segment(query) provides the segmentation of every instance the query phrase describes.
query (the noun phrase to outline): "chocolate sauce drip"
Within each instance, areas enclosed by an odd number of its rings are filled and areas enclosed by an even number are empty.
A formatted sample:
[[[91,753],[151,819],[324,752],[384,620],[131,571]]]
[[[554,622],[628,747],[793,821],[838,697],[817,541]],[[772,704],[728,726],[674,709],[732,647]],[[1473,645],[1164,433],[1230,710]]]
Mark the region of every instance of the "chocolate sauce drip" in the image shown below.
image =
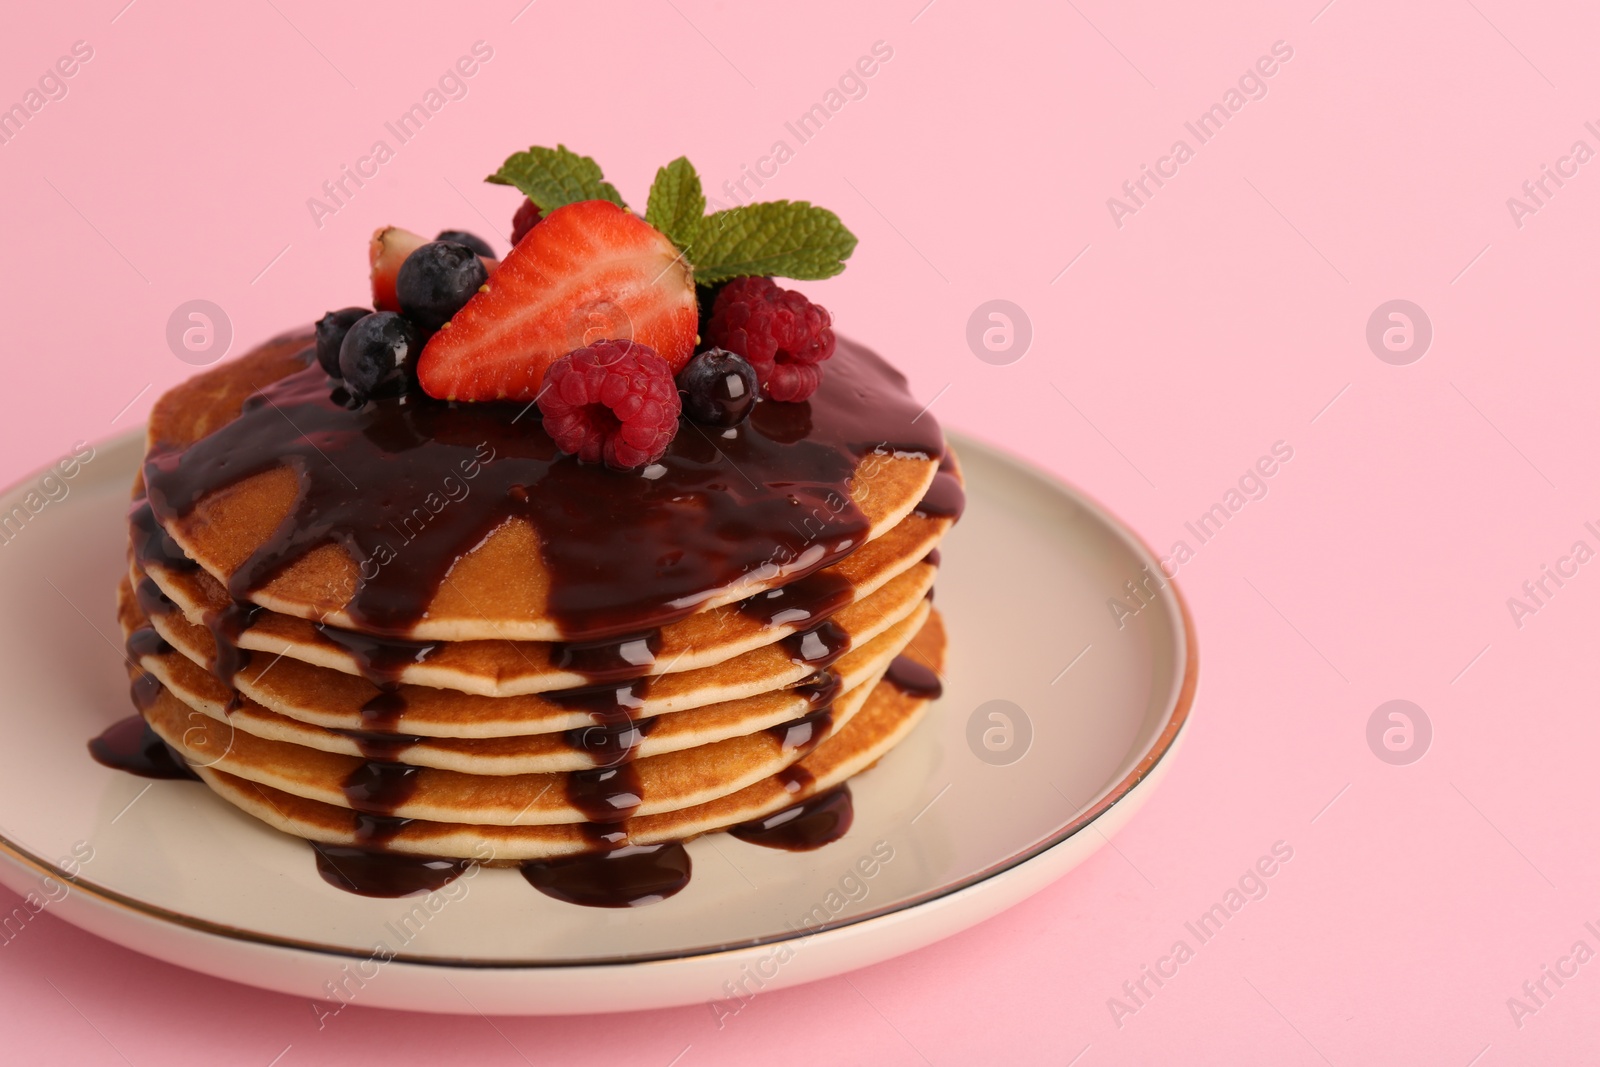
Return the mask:
[[[471,861],[409,855],[369,849],[312,842],[319,873],[329,883],[348,892],[371,897],[391,898],[421,895],[440,889],[461,875]]]
[[[550,649],[550,663],[552,667],[581,674],[591,683],[622,680],[640,677],[653,665],[661,646],[660,630],[650,631],[596,640],[555,643]]]
[[[564,902],[593,907],[636,907],[656,903],[676,894],[689,883],[692,867],[689,855],[680,841],[653,845],[625,846],[604,852],[524,863],[521,869],[524,877],[539,891]]]
[[[649,679],[636,679],[619,684],[614,683],[547,692],[541,695],[548,701],[575,710],[588,711],[598,722],[619,715],[631,716],[643,707],[649,686]]]
[[[342,782],[342,790],[351,807],[359,812],[383,816],[393,816],[394,812],[408,801],[416,789],[419,768],[401,763],[376,759],[371,759],[355,768]]]
[[[935,476],[929,488],[912,513],[921,517],[959,519],[964,510],[965,502],[964,488],[952,473],[942,469]]]
[[[156,676],[141,671],[130,682],[130,700],[140,712],[148,711],[154,705],[162,690],[162,684]]]
[[[130,541],[136,561],[142,564],[155,563],[175,572],[183,573],[197,571],[198,565],[192,561],[158,523],[147,497],[140,497],[134,501],[129,511]]]
[[[806,851],[818,848],[844,837],[853,823],[853,797],[846,783],[764,818],[733,827],[728,831],[731,836],[755,845],[791,851]]]
[[[939,548],[935,547],[927,553],[922,562],[937,567],[941,565],[942,559],[942,555]]]
[[[811,628],[788,635],[779,641],[793,662],[811,666],[819,670],[829,666],[842,657],[851,647],[850,635],[830,619],[826,619]]]
[[[398,725],[406,708],[406,702],[403,694],[393,689],[381,689],[380,692],[365,702],[360,710],[361,718],[364,725],[374,731],[381,732],[393,732]]]
[[[105,766],[148,778],[199,780],[197,776],[176,752],[156,735],[141,716],[130,716],[112,725],[88,743],[88,750],[95,760]]]
[[[794,687],[794,692],[805,697],[812,708],[831,705],[843,689],[843,680],[837,673],[831,670],[824,669],[818,671]]]
[[[934,671],[910,657],[902,654],[893,659],[884,679],[907,696],[923,699],[936,699],[942,695],[942,682]]]
[[[641,787],[636,768],[625,758],[622,763],[566,773],[567,800],[583,814],[590,824],[597,824],[589,831],[592,837],[612,830],[608,824],[620,823],[630,817],[642,803]]]
[[[397,683],[406,666],[423,663],[444,642],[436,641],[416,641],[397,638],[367,635],[317,622],[314,626],[319,635],[337,645],[354,658],[361,675],[381,687],[391,687]]]
[[[799,763],[795,763],[784,769],[773,776],[784,788],[786,792],[793,794],[814,784],[815,778],[809,771]]]
[[[159,587],[149,576],[141,578],[135,589],[136,600],[146,617],[164,616],[171,614],[177,610],[177,606]]]
[[[610,767],[630,760],[642,739],[654,725],[655,718],[637,718],[650,684],[648,679],[636,679],[625,683],[594,686],[546,693],[546,699],[563,707],[588,712],[592,724],[564,731],[564,740],[575,749],[588,753],[599,767]]]
[[[367,812],[355,812],[354,827],[358,843],[364,846],[381,847],[413,821],[412,819]]]
[[[128,656],[137,662],[143,656],[160,656],[174,651],[173,647],[150,626],[145,626],[131,632],[126,639],[125,648]]]
[[[235,676],[249,663],[250,653],[238,646],[238,638],[248,628],[263,609],[256,605],[235,599],[224,608],[207,612],[205,622],[214,639],[215,649],[209,665],[212,674],[232,689]]]
[[[803,754],[808,753],[830,734],[834,723],[833,710],[830,705],[785,723],[769,728],[767,732],[778,741],[786,753],[799,752]]]
[[[908,395],[903,377],[867,350],[841,340],[817,394],[801,404],[759,403],[736,435],[714,442],[701,433],[679,432],[651,474],[622,473],[562,455],[521,403],[450,404],[413,393],[348,409],[331,394],[325,374],[313,365],[273,383],[244,402],[239,417],[184,449],[154,445],[143,470],[153,516],[169,524],[189,514],[207,495],[267,471],[286,467],[298,481],[298,496],[280,526],[229,578],[230,593],[242,600],[315,547],[338,543],[363,571],[347,610],[362,631],[405,637],[424,614],[454,563],[512,516],[524,518],[538,531],[549,586],[547,607],[570,640],[583,641],[659,627],[695,612],[710,593],[777,567],[792,582],[837,561],[863,542],[870,523],[850,499],[851,480],[862,460],[873,454],[943,455],[942,432]]]
[[[564,739],[572,748],[587,753],[594,761],[597,767],[614,767],[633,759],[637,749],[656,723],[656,719],[652,717],[635,720],[624,718],[599,722],[589,726],[571,729],[564,733]]]
[[[426,740],[424,736],[397,734],[388,732],[353,729],[334,729],[330,731],[355,742],[361,754],[369,760],[381,763],[395,763],[408,747]]]
[[[756,594],[738,603],[740,613],[767,626],[809,627],[830,616],[854,599],[854,585],[834,571],[822,571],[775,589]]]

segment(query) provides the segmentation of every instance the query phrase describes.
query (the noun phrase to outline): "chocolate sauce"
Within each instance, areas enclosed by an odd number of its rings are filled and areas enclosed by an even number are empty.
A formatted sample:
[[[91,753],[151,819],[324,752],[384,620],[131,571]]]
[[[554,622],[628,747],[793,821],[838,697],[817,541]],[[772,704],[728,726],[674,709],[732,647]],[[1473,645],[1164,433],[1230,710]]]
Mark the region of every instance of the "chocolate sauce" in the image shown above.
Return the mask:
[[[162,684],[158,678],[151,674],[142,671],[134,676],[130,684],[130,700],[141,713],[153,707],[162,690]]]
[[[175,572],[188,573],[198,570],[198,565],[188,557],[157,521],[147,497],[140,497],[134,501],[129,511],[130,541],[136,561],[142,564],[155,563]]]
[[[640,744],[656,723],[656,719],[652,717],[635,720],[625,718],[602,721],[589,726],[571,729],[564,733],[564,739],[572,748],[589,754],[598,767],[612,767],[631,760]]]
[[[799,752],[808,753],[830,734],[834,723],[832,706],[827,706],[780,725],[769,728],[767,732],[778,741],[786,753]]]
[[[129,657],[136,661],[145,656],[160,656],[174,651],[173,647],[150,626],[145,626],[131,632],[126,639],[125,648]]]
[[[524,877],[539,891],[564,902],[594,907],[636,907],[656,903],[674,895],[688,884],[692,867],[689,855],[680,841],[653,845],[625,846],[604,852],[524,863],[521,868]]]
[[[392,763],[398,761],[401,754],[411,746],[427,739],[423,736],[398,734],[380,731],[332,728],[331,732],[345,737],[355,742],[362,755],[372,761]]]
[[[322,544],[341,544],[363,573],[346,609],[362,631],[404,637],[421,620],[453,564],[509,518],[522,516],[537,530],[549,579],[547,607],[572,642],[637,633],[693,614],[714,592],[775,568],[784,580],[800,579],[833,563],[862,543],[871,524],[850,499],[851,480],[862,460],[875,453],[943,456],[942,432],[906,392],[904,378],[873,354],[842,340],[816,395],[798,404],[759,402],[736,437],[712,440],[700,433],[679,433],[648,478],[561,456],[536,419],[520,419],[525,403],[451,404],[414,394],[347,408],[331,395],[326,376],[313,364],[273,383],[246,400],[238,417],[183,449],[154,443],[143,470],[152,515],[167,525],[187,515],[208,495],[260,473],[287,467],[299,481],[298,496],[277,531],[232,573],[231,595],[244,600],[288,566]]]
[[[569,772],[565,775],[567,799],[594,826],[587,828],[592,838],[613,829],[608,824],[619,823],[633,815],[642,803],[642,791],[637,772],[632,763],[625,759],[622,763],[586,770]]]
[[[337,645],[356,660],[357,667],[362,676],[382,687],[394,686],[407,666],[423,663],[444,642],[436,641],[416,641],[397,638],[367,635],[317,622],[314,626],[319,635]]]
[[[177,605],[164,593],[150,577],[144,576],[135,587],[136,600],[146,617],[170,615],[177,610]]]
[[[368,849],[311,842],[319,873],[329,883],[348,892],[371,897],[391,898],[421,895],[440,889],[458,877],[470,865],[470,861],[409,855]]]
[[[942,683],[939,677],[933,670],[903,653],[893,660],[885,675],[885,680],[906,695],[921,699],[936,699],[942,695]]]
[[[964,488],[952,473],[942,468],[935,476],[929,488],[912,513],[921,517],[959,519],[964,510],[965,502]]]
[[[942,559],[942,555],[939,548],[935,547],[927,553],[922,562],[937,567],[941,565]]]
[[[778,588],[758,593],[738,603],[740,613],[767,626],[811,627],[853,601],[854,585],[835,571],[822,571]]]
[[[88,750],[96,761],[108,767],[148,778],[200,780],[187,763],[151,729],[142,717],[135,715],[118,721],[88,743]]]
[[[210,671],[217,679],[233,689],[235,676],[250,662],[250,652],[239,647],[238,639],[263,609],[259,606],[236,599],[223,608],[206,612],[205,622],[214,639],[215,650],[209,664]]]
[[[343,781],[342,790],[351,807],[356,811],[385,816],[393,816],[394,812],[408,801],[416,789],[419,768],[401,763],[376,759],[371,759],[355,768]]]
[[[810,705],[815,708],[832,704],[843,688],[843,680],[837,673],[823,668],[795,686],[793,691],[805,697]]]
[[[727,831],[731,836],[755,845],[791,851],[805,851],[819,848],[843,837],[853,824],[853,799],[848,784],[842,784],[836,788],[819,794],[765,818],[736,826]]]
[[[413,821],[412,819],[367,812],[355,812],[355,831],[358,842],[364,846],[381,847]]]
[[[809,771],[799,763],[795,763],[784,769],[773,776],[784,788],[786,792],[793,794],[814,784],[815,778]]]
[[[541,696],[546,700],[567,708],[589,712],[598,722],[620,716],[631,716],[643,707],[649,684],[649,679],[636,679],[630,681],[546,692]]]
[[[644,632],[597,640],[554,643],[550,651],[550,663],[552,667],[581,674],[591,683],[639,678],[654,664],[661,645],[661,636],[658,629]]]
[[[794,633],[780,639],[779,645],[788,653],[791,660],[798,664],[808,665],[820,670],[831,665],[848,652],[851,646],[850,635],[830,619],[825,620],[808,629]]]
[[[393,689],[381,689],[380,692],[364,703],[360,711],[362,721],[365,726],[376,732],[393,732],[398,725],[406,708],[406,701],[401,693]]]

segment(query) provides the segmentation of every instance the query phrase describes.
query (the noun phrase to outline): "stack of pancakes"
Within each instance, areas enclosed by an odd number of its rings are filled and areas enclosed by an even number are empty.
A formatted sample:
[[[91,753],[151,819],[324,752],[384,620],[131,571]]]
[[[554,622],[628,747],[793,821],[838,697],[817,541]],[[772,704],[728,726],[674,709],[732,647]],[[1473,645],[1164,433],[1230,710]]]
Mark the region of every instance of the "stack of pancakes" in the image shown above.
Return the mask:
[[[850,536],[808,535],[801,544],[748,545],[765,531],[750,529],[733,553],[770,561],[707,589],[674,588],[667,603],[625,589],[603,611],[580,617],[561,605],[577,582],[554,567],[595,539],[594,526],[492,514],[515,463],[501,436],[468,493],[446,492],[434,529],[484,513],[487,531],[434,575],[398,524],[391,558],[375,560],[369,530],[353,536],[309,486],[349,481],[347,508],[389,509],[414,470],[379,475],[356,454],[380,434],[352,421],[354,445],[342,452],[339,408],[294,408],[284,386],[319,377],[304,334],[281,338],[181,385],[157,402],[131,516],[130,570],[118,597],[140,711],[149,725],[222,798],[275,827],[314,842],[505,864],[677,840],[758,820],[832,789],[877,761],[911,730],[937,690],[927,680],[942,669],[945,635],[932,603],[938,543],[959,515],[959,473],[948,451],[865,450],[834,508]],[[636,550],[675,546],[651,566],[670,573],[681,551],[693,553],[701,512],[677,502],[640,519],[679,524]],[[421,608],[409,614],[371,608],[379,567],[391,593],[415,575]],[[771,494],[803,494],[788,481],[748,470],[753,516]],[[733,445],[687,427],[679,433],[686,450],[703,436],[734,480]],[[278,431],[295,435],[278,457],[250,456]],[[879,369],[876,356],[842,345],[840,356]],[[181,475],[203,489],[181,501],[173,489]],[[383,442],[385,462],[412,446]]]

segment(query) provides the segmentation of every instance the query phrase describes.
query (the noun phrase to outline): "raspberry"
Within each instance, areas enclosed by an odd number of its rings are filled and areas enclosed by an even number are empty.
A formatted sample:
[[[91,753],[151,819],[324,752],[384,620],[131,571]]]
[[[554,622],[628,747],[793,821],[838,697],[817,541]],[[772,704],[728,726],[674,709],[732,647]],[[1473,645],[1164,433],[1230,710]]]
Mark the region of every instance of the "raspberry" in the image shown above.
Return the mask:
[[[518,208],[513,219],[513,230],[511,242],[513,246],[519,243],[522,239],[542,218],[541,210],[531,199],[525,198],[524,202]]]
[[[822,368],[818,364],[832,356],[836,344],[829,313],[796,291],[781,289],[768,277],[741,277],[728,282],[717,295],[707,330],[708,342],[743,356],[755,369],[765,397],[778,401],[798,401],[808,399],[820,384]]]
[[[538,401],[544,427],[562,451],[589,462],[602,461],[614,469],[630,469],[658,460],[677,432],[681,403],[669,364],[650,347],[627,340],[603,340],[555,359],[546,374]]]

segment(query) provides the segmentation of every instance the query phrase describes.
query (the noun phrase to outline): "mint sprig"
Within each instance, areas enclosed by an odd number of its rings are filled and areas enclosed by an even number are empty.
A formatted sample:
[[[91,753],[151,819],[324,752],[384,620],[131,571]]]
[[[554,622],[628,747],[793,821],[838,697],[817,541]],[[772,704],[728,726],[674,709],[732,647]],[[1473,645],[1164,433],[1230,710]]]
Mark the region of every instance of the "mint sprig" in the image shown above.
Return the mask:
[[[546,214],[568,204],[588,200],[607,200],[622,207],[626,205],[616,188],[604,180],[601,169],[593,158],[576,154],[560,144],[554,149],[536,146],[508,157],[499,169],[487,178],[488,182],[516,187]]]
[[[658,169],[648,197],[645,220],[669,238],[693,268],[696,282],[707,286],[742,276],[775,276],[801,280],[822,280],[840,273],[858,241],[833,212],[804,201],[775,201],[746,204],[705,214],[707,204],[699,176],[687,158],[680,157]],[[605,181],[597,161],[558,145],[555,149],[535,146],[511,156],[487,181],[517,187],[546,214],[568,204],[597,199],[627,207],[615,187]]]
[[[686,250],[698,283],[708,285],[745,275],[778,276],[801,280],[825,279],[842,272],[858,241],[833,212],[804,201],[779,201],[752,203],[716,212],[699,222],[697,243]]]
[[[705,211],[706,201],[697,172],[685,157],[680,157],[659,169],[650,190],[645,220],[668,237],[682,250],[695,246]]]

